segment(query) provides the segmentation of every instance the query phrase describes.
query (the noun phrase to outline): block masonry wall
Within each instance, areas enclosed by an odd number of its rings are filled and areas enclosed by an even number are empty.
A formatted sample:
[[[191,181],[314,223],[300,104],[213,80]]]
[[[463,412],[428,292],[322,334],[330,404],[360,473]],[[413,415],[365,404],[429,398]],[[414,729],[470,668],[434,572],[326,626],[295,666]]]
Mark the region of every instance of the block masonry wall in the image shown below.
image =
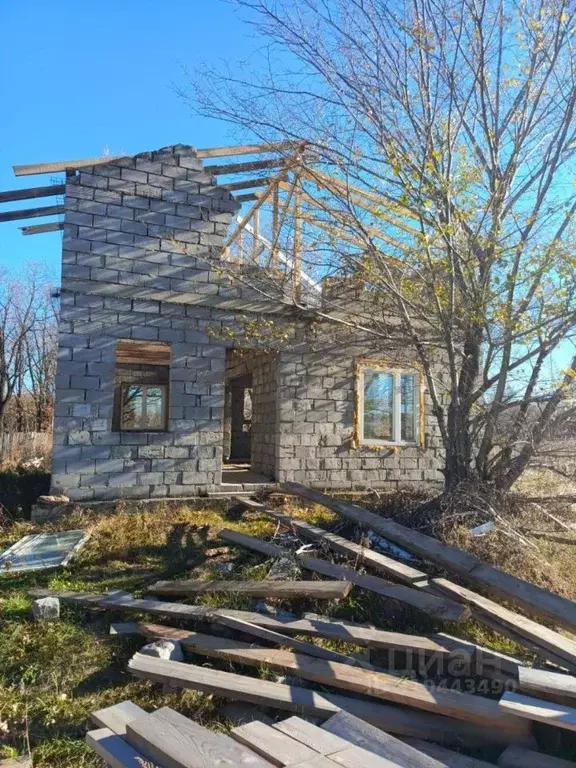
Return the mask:
[[[354,357],[390,358],[404,353],[359,337],[325,322],[313,328],[258,299],[257,294],[224,278],[210,263],[220,252],[230,221],[239,207],[228,191],[219,187],[191,148],[180,145],[84,169],[67,179],[65,209],[59,349],[51,487],[77,500],[191,495],[217,489],[221,481],[226,353],[230,346],[254,347],[262,362],[253,369],[254,397],[260,408],[254,425],[253,468],[280,481],[293,480],[323,487],[345,488],[369,486],[388,487],[441,481],[442,450],[430,406],[426,401],[426,442],[424,447],[379,450],[351,445],[354,416]],[[159,341],[171,344],[168,430],[160,433],[114,431],[115,347],[119,339]],[[264,312],[275,312],[274,325],[284,328],[280,342],[253,342],[244,329]]]

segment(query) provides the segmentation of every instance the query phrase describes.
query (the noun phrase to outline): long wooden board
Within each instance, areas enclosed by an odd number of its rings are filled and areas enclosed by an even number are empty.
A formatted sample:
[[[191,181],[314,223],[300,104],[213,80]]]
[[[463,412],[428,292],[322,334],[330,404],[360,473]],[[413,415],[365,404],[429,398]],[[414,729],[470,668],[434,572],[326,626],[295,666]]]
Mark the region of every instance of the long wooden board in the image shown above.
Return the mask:
[[[526,734],[526,725],[517,718],[503,718],[501,708],[497,702],[477,696],[456,691],[438,689],[431,692],[424,684],[403,679],[381,672],[370,671],[283,650],[263,648],[237,641],[190,631],[186,638],[181,640],[186,649],[198,654],[260,668],[268,668],[292,673],[303,679],[430,711],[481,725],[504,729],[517,734]]]
[[[116,735],[109,728],[102,728],[93,731],[89,731],[86,736],[86,743],[103,759],[105,763],[113,768],[141,768],[145,765],[150,765],[154,768],[150,762],[144,755],[129,744],[120,736]]]
[[[529,738],[526,731],[518,735],[492,728],[485,728],[451,718],[343,695],[316,691],[298,686],[283,684],[191,664],[159,659],[138,653],[129,661],[128,670],[134,676],[163,683],[172,687],[197,690],[220,697],[244,701],[263,706],[326,718],[343,709],[389,732],[432,740],[447,744],[467,743],[473,746],[483,746],[489,743],[525,743]]]
[[[382,596],[409,604],[416,608],[437,619],[455,621],[460,621],[469,618],[470,612],[452,600],[439,602],[437,596],[427,594],[406,586],[393,584],[378,577],[359,573],[354,569],[318,558],[312,558],[302,553],[293,555],[305,569],[336,579],[346,580],[357,586],[374,592]],[[290,557],[291,553],[269,542],[265,542],[257,538],[224,529],[219,532],[219,537],[226,541],[240,545],[273,557]]]
[[[0,213],[0,222],[4,222],[22,219],[36,218],[46,216],[63,214],[65,210],[64,206],[56,205],[54,206],[47,206],[36,208],[24,209]]]
[[[187,596],[196,594],[217,593],[231,593],[255,597],[285,598],[306,597],[312,597],[316,599],[343,599],[349,594],[352,588],[352,583],[345,581],[279,581],[275,580],[245,581],[224,580],[220,581],[183,580],[179,581],[159,581],[147,588],[151,594],[166,595]]]
[[[93,722],[102,728],[107,728],[117,735],[123,736],[126,732],[126,724],[132,720],[140,718],[148,714],[143,709],[129,700],[127,700],[105,708],[100,709],[91,714],[91,718]]]
[[[63,184],[45,186],[0,192],[0,203],[48,196],[61,195],[65,194],[65,185]]]
[[[149,715],[129,722],[127,726],[126,739],[133,746],[151,757],[165,768],[196,768],[200,766],[228,765],[249,768],[270,768],[270,763],[225,735],[213,732],[166,706]]]
[[[407,737],[403,739],[405,743],[420,751],[424,754],[438,761],[447,768],[494,768],[493,763],[489,763],[454,751],[435,743]],[[470,745],[461,745],[469,748]]]
[[[434,654],[448,658],[471,659],[473,651],[467,642],[424,637],[380,630],[370,626],[341,621],[336,622],[307,619],[286,620],[254,612],[198,606],[148,599],[133,598],[129,595],[99,595],[43,589],[33,589],[28,592],[33,597],[52,596],[94,609],[124,610],[163,616],[176,620],[184,620],[192,622],[210,621],[219,616],[236,618],[289,635],[310,635],[355,644],[359,646],[403,651],[409,649],[422,656]]]
[[[244,620],[228,616],[216,616],[214,619],[215,623],[243,632],[283,647],[288,647],[303,653],[323,659],[366,668],[372,668],[372,666],[355,658],[311,643],[296,639],[264,627],[261,627]]]
[[[554,662],[558,658],[562,659],[572,669],[576,669],[576,643],[557,632],[541,625],[534,621],[522,615],[510,610],[487,598],[483,597],[472,591],[443,579],[432,579],[431,584],[441,593],[460,600],[473,608],[477,617],[486,617],[496,623],[496,626],[509,630],[517,636],[525,637],[542,649],[542,653],[551,652]]]
[[[576,630],[576,603],[568,599],[511,575],[485,563],[475,556],[457,548],[444,544],[436,539],[387,519],[355,505],[332,498],[301,485],[290,483],[282,484],[283,490],[323,505],[334,511],[346,519],[373,530],[396,543],[428,560],[438,563],[458,573],[473,583],[480,584],[497,595],[513,602],[520,606],[532,615],[539,615],[551,620],[564,627]]]
[[[425,573],[361,545],[350,541],[345,538],[273,509],[261,503],[239,497],[233,497],[234,501],[252,510],[259,511],[296,532],[308,540],[322,543],[330,549],[336,552],[353,557],[356,561],[369,566],[379,572],[395,578],[407,584],[424,581],[428,578]]]
[[[500,700],[499,705],[503,712],[569,730],[576,731],[576,708],[570,707],[564,705],[535,698],[512,692],[506,692]]]
[[[574,768],[575,764],[573,762],[515,746],[510,746],[499,756],[498,765],[501,768]]]
[[[570,675],[552,672],[547,670],[536,669],[529,667],[522,667],[519,671],[519,677],[518,686],[520,690],[530,694],[542,695],[545,694],[555,697],[560,697],[574,700],[576,706],[576,677]]]

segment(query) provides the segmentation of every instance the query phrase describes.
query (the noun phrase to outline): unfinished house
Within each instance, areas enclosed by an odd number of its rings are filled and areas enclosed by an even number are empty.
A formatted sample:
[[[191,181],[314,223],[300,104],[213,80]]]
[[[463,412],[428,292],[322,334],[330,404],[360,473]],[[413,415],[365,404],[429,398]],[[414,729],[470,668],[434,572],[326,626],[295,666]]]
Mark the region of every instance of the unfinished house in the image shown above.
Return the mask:
[[[49,170],[66,170],[59,349],[51,488],[76,500],[189,496],[220,491],[237,491],[277,482],[293,481],[327,489],[392,488],[441,482],[442,451],[438,431],[422,376],[405,351],[328,320],[312,322],[266,285],[266,278],[281,271],[286,277],[284,299],[292,291],[312,307],[322,303],[330,291],[343,291],[343,282],[307,274],[299,259],[298,199],[292,209],[294,222],[292,257],[278,247],[276,235],[291,186],[285,152],[267,152],[266,159],[220,165],[208,160],[259,148],[201,150],[179,145],[130,157],[70,163]],[[272,168],[277,175],[237,181],[239,173]],[[264,215],[273,235],[264,236]],[[240,193],[253,186],[265,191]],[[242,203],[252,206],[240,216]],[[260,274],[263,288],[254,287]]]

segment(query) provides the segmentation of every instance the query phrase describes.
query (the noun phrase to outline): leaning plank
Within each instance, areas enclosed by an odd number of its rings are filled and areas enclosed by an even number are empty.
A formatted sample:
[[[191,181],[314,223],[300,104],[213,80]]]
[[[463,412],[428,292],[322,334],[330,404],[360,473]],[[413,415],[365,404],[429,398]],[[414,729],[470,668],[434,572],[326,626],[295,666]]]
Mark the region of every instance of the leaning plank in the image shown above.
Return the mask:
[[[519,670],[519,689],[528,693],[541,694],[572,699],[576,699],[576,677],[570,675],[558,673],[527,667],[521,667]]]
[[[133,598],[129,595],[98,595],[86,593],[41,589],[33,589],[28,592],[33,597],[53,596],[65,601],[97,609],[118,609],[163,616],[173,619],[191,621],[209,621],[221,616],[236,618],[290,635],[311,635],[355,644],[359,646],[404,651],[408,648],[420,655],[438,655],[465,660],[471,658],[470,644],[465,642],[443,641],[439,635],[437,639],[380,630],[370,626],[341,621],[336,622],[306,619],[286,620],[254,612],[198,606],[148,599]],[[139,623],[126,626],[129,631],[136,632]],[[120,625],[120,631],[124,631],[124,626]]]
[[[51,222],[47,223],[38,225],[25,226],[20,228],[23,235],[27,236],[29,235],[40,234],[48,232],[63,230],[64,228],[64,222]]]
[[[172,687],[197,690],[220,697],[244,701],[263,706],[326,718],[343,709],[387,731],[404,735],[433,740],[448,744],[466,743],[477,746],[492,743],[526,742],[526,732],[516,737],[493,728],[487,729],[454,719],[332,693],[321,693],[302,687],[282,684],[196,665],[160,659],[137,653],[129,662],[128,669],[134,676],[163,683]]]
[[[165,768],[197,768],[197,766],[208,766],[227,765],[250,768],[268,768],[271,764],[225,735],[213,732],[166,706],[151,714],[128,723],[126,737],[129,743],[151,757]]]
[[[330,718],[323,724],[322,729],[345,740],[345,741],[395,761],[406,768],[440,768],[443,764],[425,754],[395,737],[342,710]]]
[[[541,625],[536,622],[474,592],[444,579],[432,579],[431,584],[441,593],[456,599],[460,600],[473,608],[475,615],[479,618],[485,617],[495,623],[504,630],[509,630],[517,636],[525,637],[544,651],[554,655],[554,662],[558,658],[563,659],[572,669],[576,669],[576,643],[557,632]]]
[[[573,762],[543,754],[515,746],[509,746],[500,756],[498,763],[499,768],[576,768]]]
[[[398,600],[411,605],[437,619],[456,621],[467,619],[471,613],[467,610],[463,611],[461,607],[451,600],[438,602],[438,598],[403,585],[392,584],[378,577],[359,573],[355,569],[333,563],[322,559],[309,557],[304,554],[295,554],[296,558],[305,569],[316,572],[335,579],[345,580],[385,597]],[[219,533],[220,538],[254,550],[273,557],[290,557],[289,552],[277,546],[253,537],[223,529]]]
[[[408,584],[424,581],[428,577],[425,573],[361,545],[355,543],[335,534],[288,515],[272,509],[261,503],[239,497],[233,497],[234,501],[250,509],[260,511],[293,530],[309,540],[319,542],[336,552],[353,557],[357,561],[369,566],[379,572],[396,578]]]
[[[284,766],[313,758],[319,753],[293,739],[276,729],[258,721],[254,721],[235,728],[231,730],[230,736],[237,741],[277,766]]]
[[[512,733],[526,733],[526,725],[518,718],[503,718],[498,702],[458,691],[444,690],[430,691],[424,684],[403,679],[389,674],[356,668],[335,662],[331,662],[284,650],[256,647],[249,644],[195,632],[191,632],[181,642],[188,650],[198,654],[260,668],[268,668],[292,673],[303,679],[430,711],[481,725],[505,729]]]
[[[552,593],[545,589],[513,576],[483,562],[475,556],[457,548],[444,544],[436,539],[387,519],[355,505],[326,496],[316,491],[294,483],[288,483],[281,486],[284,490],[328,507],[346,519],[351,520],[362,526],[371,529],[424,558],[438,563],[458,573],[471,582],[480,584],[497,595],[510,600],[531,613],[551,619],[560,625],[572,629],[576,629],[576,603],[568,599]]]
[[[93,722],[102,728],[107,728],[117,735],[123,736],[126,732],[126,724],[132,720],[142,717],[147,714],[143,709],[129,700],[127,700],[117,704],[98,710],[90,715]]]
[[[112,768],[143,768],[144,765],[154,767],[141,752],[139,752],[121,737],[115,734],[109,728],[102,728],[93,731],[89,731],[86,736],[86,742],[104,761],[108,765]]]
[[[505,692],[499,702],[500,708],[504,712],[569,730],[576,731],[576,708],[571,707],[511,692]]]
[[[149,593],[161,595],[182,595],[187,596],[196,594],[217,593],[232,593],[254,597],[286,598],[303,597],[312,597],[318,599],[341,599],[346,597],[352,589],[352,584],[345,581],[280,581],[272,580],[250,581],[238,581],[228,580],[216,581],[183,580],[179,581],[159,581],[148,588]]]
[[[260,627],[247,621],[227,616],[215,616],[215,622],[244,633],[249,634],[283,647],[288,647],[311,656],[354,666],[362,666],[367,669],[372,666],[357,659],[316,645],[311,643],[292,638],[264,627]]]

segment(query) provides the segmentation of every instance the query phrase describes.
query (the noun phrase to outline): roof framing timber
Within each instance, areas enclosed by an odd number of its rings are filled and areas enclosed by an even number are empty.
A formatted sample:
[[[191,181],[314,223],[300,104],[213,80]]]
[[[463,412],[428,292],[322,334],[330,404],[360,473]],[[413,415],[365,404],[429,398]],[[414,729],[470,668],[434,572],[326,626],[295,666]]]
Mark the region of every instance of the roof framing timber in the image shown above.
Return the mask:
[[[0,192],[0,203],[57,195],[61,195],[65,193],[65,184],[57,184],[59,185],[54,185],[17,190],[13,190],[4,192]]]
[[[24,209],[0,213],[0,222],[13,221],[13,220],[34,218],[46,216],[64,214],[65,210],[64,206],[56,205],[58,206],[48,206],[37,208]]]
[[[20,176],[62,172],[68,170],[73,170],[89,166],[99,165],[113,162],[125,156],[110,156],[104,157],[61,161],[55,162],[13,166],[14,175]],[[303,146],[302,142],[285,141],[273,143],[232,146],[198,149],[197,156],[202,159],[216,157],[238,156],[249,154],[258,154],[268,152],[278,152],[299,146]]]
[[[20,228],[23,235],[28,235],[41,234],[47,232],[62,230],[64,226],[63,222],[52,222],[44,224],[27,226]]]

